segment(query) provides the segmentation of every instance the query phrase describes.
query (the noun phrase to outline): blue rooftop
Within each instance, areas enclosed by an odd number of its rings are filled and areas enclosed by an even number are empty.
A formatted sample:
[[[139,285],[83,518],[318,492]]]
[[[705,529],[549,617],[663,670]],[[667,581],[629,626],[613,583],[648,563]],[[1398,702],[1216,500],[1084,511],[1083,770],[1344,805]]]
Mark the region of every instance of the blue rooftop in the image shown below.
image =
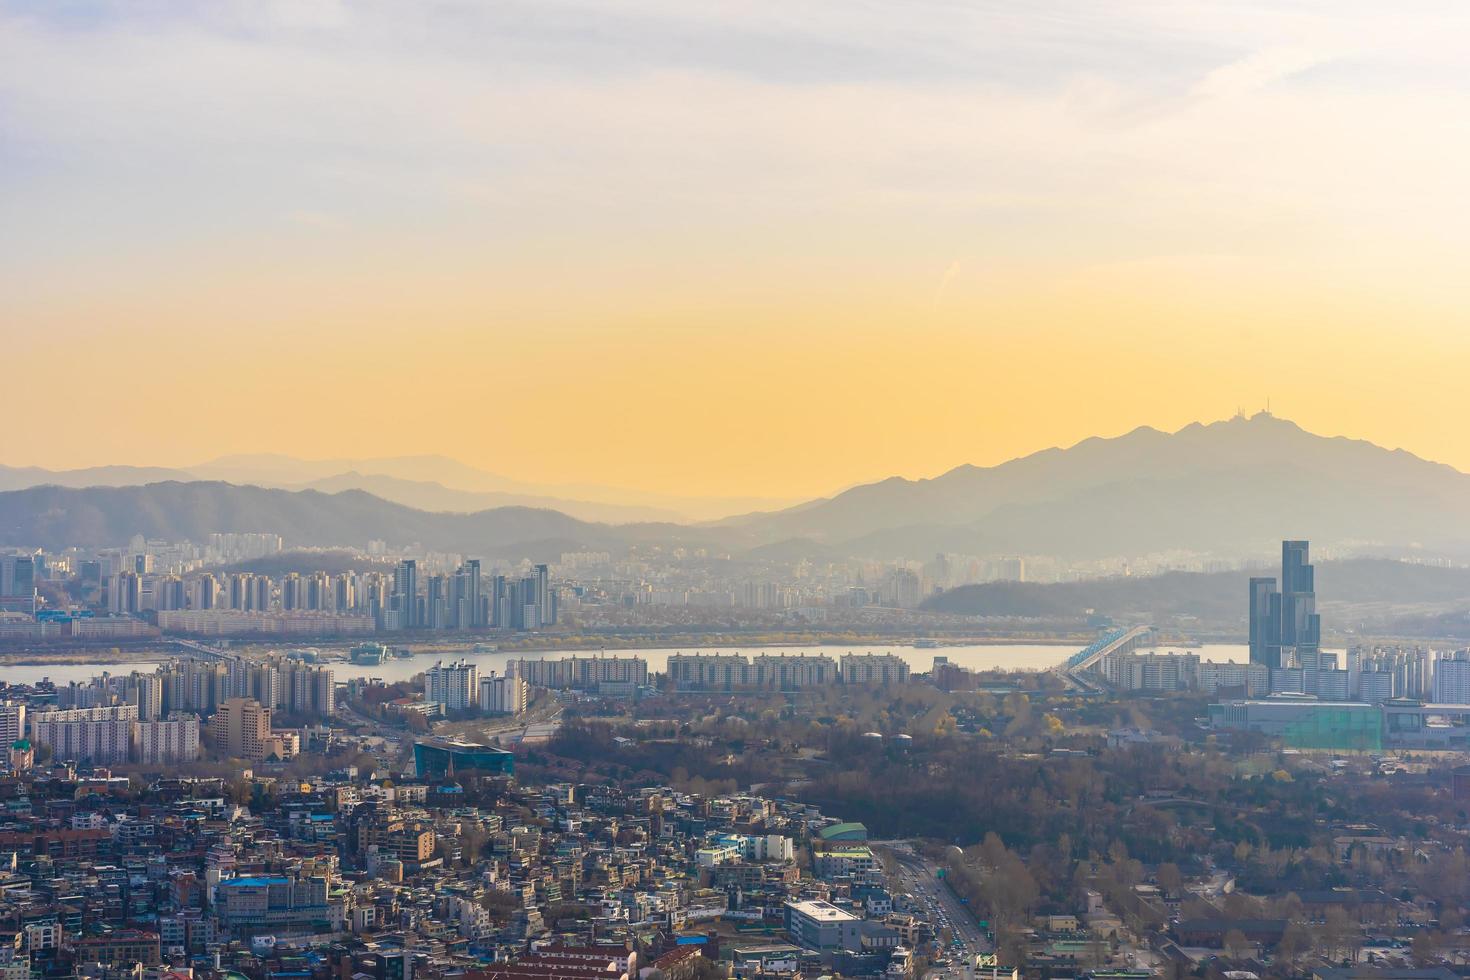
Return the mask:
[[[218,887],[239,887],[262,886],[274,884],[289,884],[289,879],[283,876],[256,876],[240,878],[227,879],[220,882]]]

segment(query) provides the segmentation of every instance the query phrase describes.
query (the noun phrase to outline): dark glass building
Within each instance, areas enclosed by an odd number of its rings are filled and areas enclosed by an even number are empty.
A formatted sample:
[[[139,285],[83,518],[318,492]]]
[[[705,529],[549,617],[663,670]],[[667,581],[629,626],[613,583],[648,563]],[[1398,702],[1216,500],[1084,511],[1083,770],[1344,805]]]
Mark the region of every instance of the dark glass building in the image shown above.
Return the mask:
[[[455,742],[416,742],[414,748],[415,769],[418,776],[446,776],[470,771],[513,776],[513,753],[492,747]]]
[[[1250,660],[1276,669],[1293,665],[1317,669],[1320,643],[1320,617],[1315,610],[1314,568],[1309,561],[1309,542],[1301,540],[1282,542],[1282,565],[1281,590],[1276,590],[1277,580],[1269,577],[1250,578],[1249,634]]]

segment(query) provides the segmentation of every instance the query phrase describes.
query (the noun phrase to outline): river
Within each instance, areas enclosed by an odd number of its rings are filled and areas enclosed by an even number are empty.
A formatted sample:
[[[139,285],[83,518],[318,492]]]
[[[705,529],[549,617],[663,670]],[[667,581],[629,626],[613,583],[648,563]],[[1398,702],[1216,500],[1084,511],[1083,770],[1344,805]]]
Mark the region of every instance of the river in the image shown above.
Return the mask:
[[[902,657],[915,672],[931,670],[935,656],[946,656],[951,663],[975,669],[1044,670],[1058,665],[1079,648],[1072,644],[983,644],[926,648],[888,645],[858,646],[835,645],[721,648],[689,648],[686,653],[738,653],[750,656],[761,654],[825,654],[837,660],[842,654],[893,653]],[[370,666],[335,661],[330,663],[337,681],[360,677],[379,678],[388,682],[406,680],[432,666],[436,659],[461,659],[476,664],[482,672],[504,672],[508,661],[522,658],[549,659],[572,655],[591,656],[596,652],[581,650],[554,651],[423,654]],[[45,678],[60,686],[73,681],[84,682],[105,672],[115,675],[133,671],[152,672],[160,666],[159,660],[123,663],[9,665],[0,670],[0,679],[13,684],[33,684]],[[1207,662],[1248,661],[1248,650],[1244,644],[1209,644],[1197,647],[1158,647],[1160,651],[1194,652]],[[682,651],[661,648],[612,651],[607,656],[641,656],[647,660],[650,671],[663,672],[669,656]]]

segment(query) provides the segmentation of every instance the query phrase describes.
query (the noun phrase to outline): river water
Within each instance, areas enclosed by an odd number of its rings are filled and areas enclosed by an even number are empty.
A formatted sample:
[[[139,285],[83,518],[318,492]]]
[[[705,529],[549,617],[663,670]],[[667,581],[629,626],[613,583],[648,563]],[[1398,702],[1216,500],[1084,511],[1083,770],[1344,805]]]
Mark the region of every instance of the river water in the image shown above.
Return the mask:
[[[1071,644],[982,644],[919,649],[911,646],[846,646],[832,645],[792,647],[688,648],[685,653],[738,653],[750,656],[761,654],[825,654],[835,659],[846,653],[893,653],[901,656],[915,672],[930,670],[936,656],[947,657],[951,663],[975,669],[1044,670],[1058,665],[1079,648]],[[329,662],[337,681],[358,677],[379,678],[387,682],[406,680],[432,666],[436,660],[463,659],[478,666],[482,674],[489,671],[504,672],[508,661],[523,658],[549,659],[572,655],[595,656],[595,651],[558,651],[422,654],[369,667],[345,662]],[[152,672],[160,666],[157,660],[133,663],[13,665],[0,668],[0,679],[13,684],[32,684],[46,678],[59,686],[73,681],[84,682],[105,672],[117,675],[133,671]],[[1196,647],[1159,647],[1160,651],[1196,652],[1204,661],[1248,661],[1248,648],[1241,644],[1209,644]],[[669,656],[682,651],[663,648],[611,651],[608,656],[641,656],[647,660],[650,671],[663,672]]]

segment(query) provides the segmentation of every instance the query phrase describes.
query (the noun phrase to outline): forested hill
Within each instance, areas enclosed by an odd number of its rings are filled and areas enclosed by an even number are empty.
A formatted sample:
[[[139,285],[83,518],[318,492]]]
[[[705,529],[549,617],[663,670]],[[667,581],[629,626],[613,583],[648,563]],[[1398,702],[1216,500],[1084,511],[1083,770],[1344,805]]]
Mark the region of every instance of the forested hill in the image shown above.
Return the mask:
[[[1179,616],[1194,616],[1204,622],[1231,623],[1244,620],[1249,576],[1276,574],[1271,570],[1216,572],[1212,574],[1177,572],[1151,577],[1121,577],[1060,584],[997,582],[959,587],[927,599],[924,608],[949,613],[990,616],[1053,617],[1081,615],[1085,610],[1120,618],[1140,617],[1163,623]],[[1470,605],[1470,569],[1442,567],[1379,559],[1360,559],[1316,564],[1316,584],[1319,606],[1367,606]]]

